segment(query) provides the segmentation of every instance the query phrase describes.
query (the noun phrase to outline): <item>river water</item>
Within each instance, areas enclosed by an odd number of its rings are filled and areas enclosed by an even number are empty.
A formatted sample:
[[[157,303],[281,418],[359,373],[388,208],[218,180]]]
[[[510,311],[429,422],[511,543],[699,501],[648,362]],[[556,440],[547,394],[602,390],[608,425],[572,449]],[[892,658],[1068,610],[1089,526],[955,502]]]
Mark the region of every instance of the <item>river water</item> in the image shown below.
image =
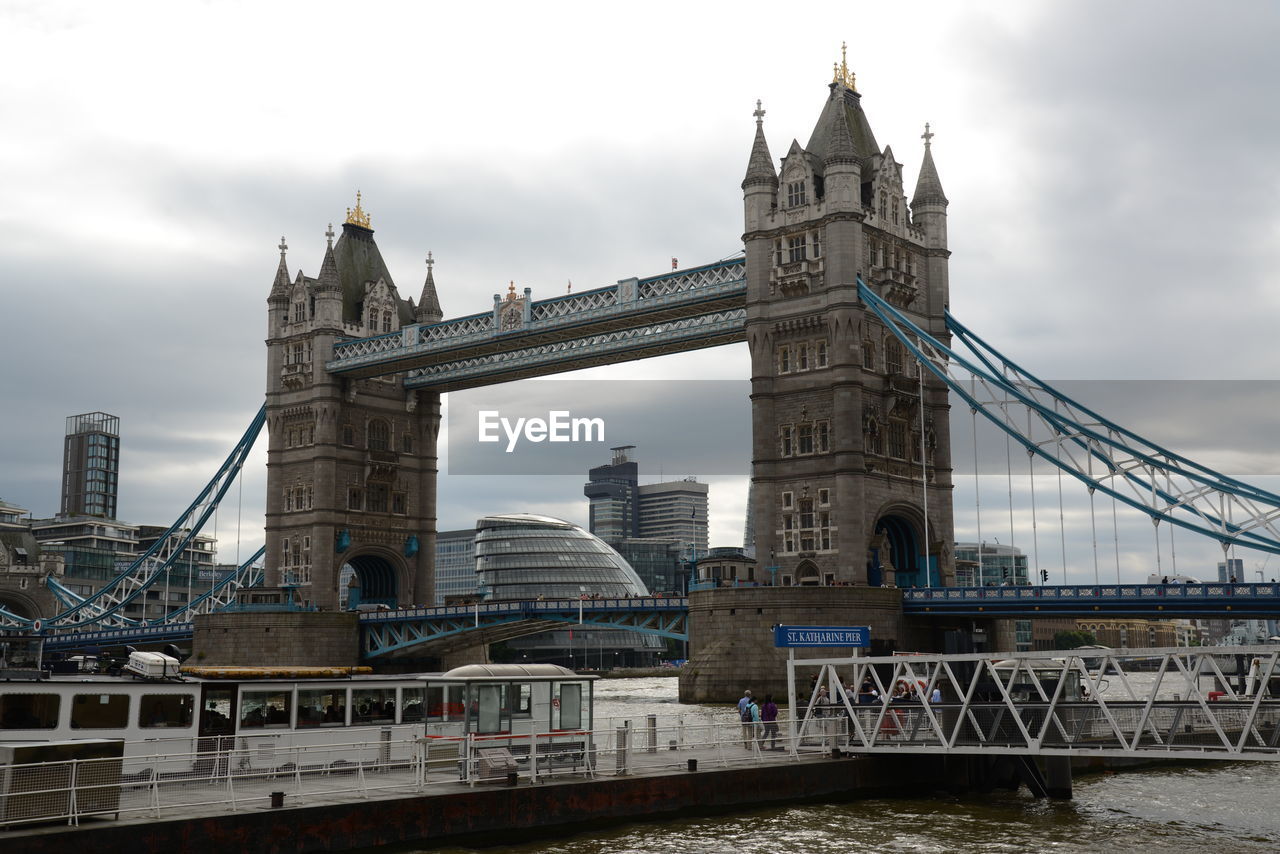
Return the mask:
[[[1023,791],[954,797],[942,795],[910,799],[873,800],[762,809],[725,816],[636,823],[576,836],[484,849],[517,854],[629,854],[633,852],[672,852],[676,854],[737,854],[741,852],[1092,852],[1104,851],[1183,852],[1195,849],[1216,853],[1280,851],[1280,766],[1270,763],[1203,764],[1076,777],[1072,802],[1036,801]],[[646,714],[685,715],[688,721],[734,721],[732,706],[688,706],[677,701],[676,679],[602,680],[596,683],[597,726],[607,717],[641,717]],[[472,848],[432,849],[457,854]]]

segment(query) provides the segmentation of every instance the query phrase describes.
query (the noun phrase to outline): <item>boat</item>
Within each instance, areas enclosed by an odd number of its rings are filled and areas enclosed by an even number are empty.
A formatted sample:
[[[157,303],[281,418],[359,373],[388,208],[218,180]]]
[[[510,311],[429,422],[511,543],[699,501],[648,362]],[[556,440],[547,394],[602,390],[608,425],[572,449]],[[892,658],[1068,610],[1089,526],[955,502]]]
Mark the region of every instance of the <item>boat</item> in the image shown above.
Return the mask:
[[[595,676],[577,674],[558,665],[466,665],[444,673],[378,675],[366,667],[181,667],[176,658],[153,652],[132,652],[120,675],[40,672],[0,682],[0,742],[60,742],[89,739],[123,740],[125,774],[146,770],[148,758],[166,754],[172,772],[173,757],[189,755],[193,771],[208,766],[212,756],[234,756],[239,768],[272,770],[287,764],[298,750],[334,748],[327,753],[328,763],[361,762],[374,744],[382,761],[410,761],[423,738],[456,742],[471,738],[527,756],[531,737],[565,734],[577,745],[590,737]]]

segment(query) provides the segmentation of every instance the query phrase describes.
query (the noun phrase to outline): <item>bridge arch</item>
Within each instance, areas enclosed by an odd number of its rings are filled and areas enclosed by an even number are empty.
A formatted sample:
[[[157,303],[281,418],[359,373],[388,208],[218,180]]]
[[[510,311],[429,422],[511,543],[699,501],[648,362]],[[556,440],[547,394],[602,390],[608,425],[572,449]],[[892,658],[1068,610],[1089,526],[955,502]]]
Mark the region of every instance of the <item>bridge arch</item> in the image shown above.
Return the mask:
[[[937,569],[938,554],[927,553],[924,544],[924,517],[919,508],[909,504],[895,502],[882,507],[877,514],[868,551],[868,583],[875,585],[891,581],[899,587],[915,587],[938,586]],[[926,558],[929,564],[929,572],[925,570]],[[887,574],[890,569],[894,572],[892,578]]]
[[[17,615],[30,618],[40,618],[50,615],[44,614],[40,605],[35,598],[20,590],[9,587],[0,587],[0,607]]]
[[[382,603],[392,607],[413,602],[400,602],[401,595],[412,588],[409,583],[408,568],[404,560],[392,550],[383,547],[367,546],[353,551],[350,555],[346,556],[339,575],[340,596],[345,596],[347,606],[352,605],[350,587],[359,588],[356,601],[362,603]]]

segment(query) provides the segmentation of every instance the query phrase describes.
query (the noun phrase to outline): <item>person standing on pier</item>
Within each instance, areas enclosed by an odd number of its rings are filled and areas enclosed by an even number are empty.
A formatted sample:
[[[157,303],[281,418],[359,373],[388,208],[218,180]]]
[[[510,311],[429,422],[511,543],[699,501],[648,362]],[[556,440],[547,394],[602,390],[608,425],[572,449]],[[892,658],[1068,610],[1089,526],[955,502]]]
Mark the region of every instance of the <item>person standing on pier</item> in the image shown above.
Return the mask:
[[[750,743],[755,737],[755,721],[759,721],[759,710],[755,705],[751,691],[747,689],[738,703],[739,718],[742,726],[742,736],[744,747],[750,748]]]
[[[778,738],[779,726],[777,722],[779,708],[774,701],[772,694],[766,694],[764,705],[760,712],[760,717],[763,722],[763,729],[760,739],[762,749],[766,740],[771,740],[770,749],[777,749],[776,743]]]

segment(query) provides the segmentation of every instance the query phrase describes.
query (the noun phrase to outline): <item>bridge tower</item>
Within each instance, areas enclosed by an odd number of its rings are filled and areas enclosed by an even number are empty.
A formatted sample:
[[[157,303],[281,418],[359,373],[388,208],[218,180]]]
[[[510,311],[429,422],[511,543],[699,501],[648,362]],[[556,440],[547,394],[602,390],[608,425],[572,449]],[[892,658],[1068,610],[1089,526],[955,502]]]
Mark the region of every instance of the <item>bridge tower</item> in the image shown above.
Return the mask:
[[[325,371],[325,361],[336,341],[398,333],[403,325],[437,322],[442,317],[433,277],[431,255],[419,302],[401,298],[376,244],[358,195],[335,244],[331,225],[318,277],[289,276],[283,238],[279,266],[268,299],[267,427],[269,431],[266,524],[266,585],[297,584],[297,599],[332,611],[339,606],[344,566],[351,566],[362,600],[402,604],[432,603],[436,518],[437,442],[440,420],[440,394],[404,388],[402,373],[367,379],[336,378]]]
[[[913,198],[908,203],[901,168],[890,147],[879,148],[847,65],[841,61],[807,146],[792,142],[776,171],[763,128],[764,111],[757,102],[755,137],[744,181],[747,311],[746,332],[752,360],[754,525],[757,555],[778,585],[895,584],[901,587],[949,584],[953,578],[951,484],[947,391],[943,384],[922,372],[906,350],[858,299],[857,276],[940,340],[948,340],[943,313],[948,300],[947,202],[930,151],[931,133],[925,125],[923,159]]]

